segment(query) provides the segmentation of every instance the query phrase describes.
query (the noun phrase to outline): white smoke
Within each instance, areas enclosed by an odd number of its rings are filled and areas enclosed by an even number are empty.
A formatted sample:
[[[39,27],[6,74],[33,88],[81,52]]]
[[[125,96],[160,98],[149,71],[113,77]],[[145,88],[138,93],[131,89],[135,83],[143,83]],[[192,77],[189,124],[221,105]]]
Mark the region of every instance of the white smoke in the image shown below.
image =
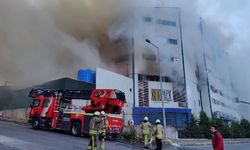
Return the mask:
[[[250,21],[249,23],[250,17],[249,13],[250,7],[250,1],[246,0],[240,0],[236,1],[232,0],[224,0],[218,1],[214,0],[206,1],[201,0],[197,2],[199,12],[203,18],[212,23],[216,27],[223,33],[225,37],[232,39],[224,48],[229,57],[229,61],[224,63],[230,63],[231,77],[234,85],[234,89],[236,90],[238,97],[239,95],[240,100],[250,102],[249,96],[250,84],[250,80],[249,78],[250,74],[250,70],[249,66],[250,62],[249,57],[250,59],[250,53],[249,49],[250,45],[248,38],[250,34],[249,25],[250,27]],[[244,109],[243,115],[247,118],[249,113],[248,109]],[[241,104],[245,106],[243,108],[250,107],[245,104]]]
[[[218,76],[228,79],[229,77],[233,83],[235,91],[241,100],[245,101],[250,102],[249,96],[250,82],[250,71],[249,67],[250,61],[249,62],[250,52],[249,50],[250,44],[247,37],[250,35],[249,25],[250,27],[250,16],[249,12],[250,8],[250,1],[246,0],[219,0],[221,1],[213,0],[159,0],[156,6],[163,5],[169,7],[169,6],[180,7],[182,11],[183,28],[189,30],[189,32],[193,32],[192,27],[196,29],[200,27],[195,27],[194,24],[198,25],[197,18],[194,17],[201,17],[204,22],[204,41],[204,47],[212,50],[215,55],[217,62],[218,66]],[[196,39],[191,36],[196,34],[190,34],[190,39],[187,41],[192,43],[192,39]],[[245,109],[245,117],[247,117],[250,112],[246,111],[250,109]],[[225,74],[226,70],[231,70],[231,75]],[[244,103],[244,108],[248,107]],[[229,65],[229,69],[225,67]],[[194,56],[193,53],[189,56]],[[188,49],[192,52],[195,51]],[[201,56],[197,56],[198,59]]]

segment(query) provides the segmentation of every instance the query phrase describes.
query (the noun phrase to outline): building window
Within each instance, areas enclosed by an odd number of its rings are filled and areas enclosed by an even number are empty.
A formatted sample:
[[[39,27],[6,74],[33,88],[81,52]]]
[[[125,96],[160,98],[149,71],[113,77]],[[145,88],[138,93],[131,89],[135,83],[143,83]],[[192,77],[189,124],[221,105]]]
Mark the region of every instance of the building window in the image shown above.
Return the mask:
[[[139,102],[139,106],[142,107],[149,107],[149,99],[148,94],[149,96],[148,92],[149,94],[148,89],[148,82],[146,81],[140,81],[138,82]]]
[[[215,93],[218,93],[218,91],[214,86],[210,85],[210,89]]]
[[[237,97],[235,97],[234,100],[236,103],[239,103],[239,98]]]
[[[144,60],[152,61],[156,61],[157,60],[157,56],[150,54],[143,54],[142,56]]]
[[[176,27],[176,22],[167,20],[159,19],[158,19],[156,23],[158,24],[171,26],[174,27]]]
[[[177,40],[175,39],[168,39],[168,43],[172,44],[177,45]]]
[[[219,95],[224,96],[223,92],[219,90]]]
[[[176,117],[177,113],[166,113],[166,124],[172,126],[176,126]]]
[[[217,105],[219,105],[223,107],[228,107],[226,104],[215,99],[212,99],[212,102]]]
[[[221,102],[217,100],[213,99],[212,98],[213,103],[219,105],[220,105]]]
[[[143,81],[141,80],[152,81],[160,81],[160,77],[156,75],[157,76],[149,75],[145,75],[139,74],[138,76],[138,80]],[[162,82],[172,82],[172,81],[169,77],[163,76],[162,78]]]
[[[226,107],[226,104],[222,102],[221,101],[221,106],[224,107]]]
[[[179,128],[185,128],[187,126],[188,122],[188,115],[185,113],[176,113],[176,126]]]
[[[180,58],[176,57],[171,57],[171,61],[174,62],[179,62]]]
[[[145,22],[152,22],[152,18],[147,16],[148,17],[145,17],[143,18]]]

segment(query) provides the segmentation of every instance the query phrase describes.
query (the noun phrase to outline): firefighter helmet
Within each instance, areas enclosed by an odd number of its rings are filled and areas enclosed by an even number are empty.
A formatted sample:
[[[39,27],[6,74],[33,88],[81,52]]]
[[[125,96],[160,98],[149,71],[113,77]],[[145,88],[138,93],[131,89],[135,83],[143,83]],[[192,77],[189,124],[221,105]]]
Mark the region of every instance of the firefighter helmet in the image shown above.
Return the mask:
[[[159,123],[162,122],[158,119],[157,118],[156,123]]]
[[[148,121],[148,117],[146,115],[144,118],[144,121]]]
[[[103,115],[104,117],[105,113],[104,111],[103,111],[101,111],[101,115]]]
[[[96,116],[100,116],[100,112],[99,111],[95,111],[94,114]]]

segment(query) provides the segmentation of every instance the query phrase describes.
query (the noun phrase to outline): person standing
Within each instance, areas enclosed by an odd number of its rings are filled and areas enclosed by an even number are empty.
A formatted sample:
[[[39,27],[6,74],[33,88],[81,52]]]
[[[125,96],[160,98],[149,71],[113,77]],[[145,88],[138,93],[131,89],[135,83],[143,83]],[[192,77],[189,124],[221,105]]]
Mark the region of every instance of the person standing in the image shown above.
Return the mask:
[[[97,136],[100,124],[100,123],[102,120],[100,117],[100,112],[96,111],[95,111],[92,118],[91,117],[90,126],[89,135],[91,136],[88,146],[88,148],[86,149],[91,150],[96,150],[97,146]]]
[[[162,150],[162,146],[163,132],[163,126],[162,126],[160,121],[158,118],[156,121],[156,126],[154,128],[153,135],[154,133],[157,148],[155,149],[158,150]]]
[[[151,124],[148,120],[148,117],[144,117],[144,119],[140,126],[142,131],[142,133],[144,140],[144,148],[148,148],[148,141],[150,133],[150,130]]]
[[[216,126],[212,125],[214,126],[211,126],[210,130],[212,134],[212,141],[213,149],[216,150],[224,150],[224,144],[222,135],[221,135]]]
[[[100,143],[100,149],[103,150],[105,149],[105,143],[106,133],[106,129],[107,129],[109,125],[107,117],[104,111],[101,111],[101,118],[102,120],[100,124],[99,134],[98,132]]]

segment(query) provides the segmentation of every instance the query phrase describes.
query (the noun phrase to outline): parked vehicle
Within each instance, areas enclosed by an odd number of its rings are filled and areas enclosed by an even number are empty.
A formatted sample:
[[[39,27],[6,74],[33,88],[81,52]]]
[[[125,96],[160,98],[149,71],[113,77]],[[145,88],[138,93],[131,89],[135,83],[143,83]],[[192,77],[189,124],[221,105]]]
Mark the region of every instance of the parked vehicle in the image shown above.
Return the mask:
[[[126,101],[124,92],[118,90],[112,89],[96,89],[92,91],[86,90],[54,90],[32,89],[30,92],[29,97],[32,97],[33,101],[31,105],[31,109],[29,113],[29,121],[34,129],[44,128],[47,129],[54,129],[68,131],[75,136],[80,136],[89,133],[89,124],[94,111],[105,111],[108,117],[109,126],[107,130],[107,135],[117,135],[121,133],[123,128],[123,119],[121,114],[123,106]]]

